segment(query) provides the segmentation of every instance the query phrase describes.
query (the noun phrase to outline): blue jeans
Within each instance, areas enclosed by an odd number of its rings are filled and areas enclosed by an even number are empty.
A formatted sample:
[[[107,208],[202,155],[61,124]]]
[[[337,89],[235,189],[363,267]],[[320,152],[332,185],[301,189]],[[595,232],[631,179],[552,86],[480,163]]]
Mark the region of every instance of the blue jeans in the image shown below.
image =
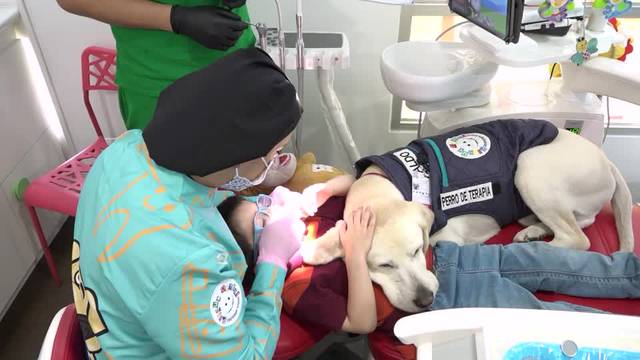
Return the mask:
[[[437,244],[434,249],[434,267],[440,286],[432,305],[432,310],[466,307],[492,307],[601,312],[592,308],[561,302],[546,302],[538,300],[532,293],[536,291],[549,291],[573,296],[599,298],[640,298],[640,258],[628,252],[617,252],[609,256],[594,252],[573,250],[549,246],[545,242],[517,243],[506,245],[475,245],[459,246],[454,243],[444,241]]]

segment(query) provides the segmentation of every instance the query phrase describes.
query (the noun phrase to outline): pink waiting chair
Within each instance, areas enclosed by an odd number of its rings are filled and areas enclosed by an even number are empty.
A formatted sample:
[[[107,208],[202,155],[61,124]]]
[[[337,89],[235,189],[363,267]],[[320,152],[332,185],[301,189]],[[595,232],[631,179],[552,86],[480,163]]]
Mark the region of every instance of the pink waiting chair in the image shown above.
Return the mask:
[[[118,89],[115,83],[115,64],[116,54],[115,50],[92,46],[85,49],[81,55],[82,71],[83,99],[90,119],[97,136],[96,141],[65,162],[30,183],[24,192],[22,198],[28,210],[52,276],[57,286],[60,286],[60,280],[39,220],[35,208],[40,208],[65,214],[71,216],[75,216],[80,192],[86,175],[89,171],[94,161],[107,146],[106,142],[91,104],[89,95],[91,91],[102,90],[114,91]]]

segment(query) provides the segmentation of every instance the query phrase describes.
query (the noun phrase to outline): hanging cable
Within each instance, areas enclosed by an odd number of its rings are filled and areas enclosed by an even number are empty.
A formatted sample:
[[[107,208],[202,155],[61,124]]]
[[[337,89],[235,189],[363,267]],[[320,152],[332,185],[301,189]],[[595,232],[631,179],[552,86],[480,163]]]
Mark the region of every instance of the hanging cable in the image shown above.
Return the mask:
[[[440,40],[444,35],[453,29],[465,24],[470,23],[470,21],[464,21],[459,23],[458,23],[451,26],[446,29],[438,35],[435,39],[436,42]],[[417,137],[421,139],[421,129],[423,121],[423,114],[421,111],[419,114],[417,133]],[[428,113],[424,112],[424,118],[428,120]]]
[[[423,121],[423,116],[423,112],[420,112],[419,115],[417,131],[417,137],[418,139],[421,138],[421,129]],[[427,117],[428,115],[429,114],[425,112],[424,115],[424,117]]]
[[[303,25],[302,4],[302,0],[297,0],[296,19],[296,31],[297,35],[296,46],[296,57],[297,79],[298,85],[297,89],[301,105],[304,106],[304,52],[305,50],[303,38]],[[303,132],[303,119],[302,117],[296,130],[296,138],[295,140],[297,155],[300,155],[301,140]]]
[[[610,106],[609,101],[610,97],[608,96],[607,95],[606,102],[606,108],[607,120],[607,124],[605,128],[605,131],[603,139],[603,144],[605,143],[608,133],[610,126]]]
[[[453,25],[446,29],[436,37],[435,42],[439,41],[442,36],[443,36],[451,30],[464,24],[469,23],[471,22],[469,21],[463,21],[463,22],[456,24]]]
[[[464,21],[459,23],[458,23],[451,26],[446,29],[437,36],[435,40],[436,42],[440,40],[443,36],[451,30],[455,28],[470,22],[471,21]],[[417,138],[421,138],[421,129],[423,121],[423,112],[420,112],[419,115],[417,131]],[[424,118],[428,118],[428,113],[424,112]]]
[[[285,40],[282,25],[282,13],[279,0],[274,0],[275,2],[278,18],[278,33],[277,31],[278,39],[278,45],[280,66],[284,72],[286,67],[285,60]]]

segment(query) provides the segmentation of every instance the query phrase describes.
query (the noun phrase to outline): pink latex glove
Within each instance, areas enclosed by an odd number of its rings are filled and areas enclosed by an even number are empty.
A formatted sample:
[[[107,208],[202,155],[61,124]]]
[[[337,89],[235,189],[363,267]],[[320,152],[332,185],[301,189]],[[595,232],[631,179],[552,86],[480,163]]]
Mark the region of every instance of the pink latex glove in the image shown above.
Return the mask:
[[[299,193],[291,191],[285,187],[279,186],[274,189],[270,196],[272,198],[271,215],[274,220],[276,220],[284,216],[293,216],[297,218],[303,218],[314,215],[317,210],[316,200]]]
[[[280,267],[287,272],[287,264],[291,258],[299,249],[304,235],[305,225],[300,219],[292,216],[284,216],[279,219],[269,222],[264,228],[260,237],[259,252],[257,263],[270,263]]]

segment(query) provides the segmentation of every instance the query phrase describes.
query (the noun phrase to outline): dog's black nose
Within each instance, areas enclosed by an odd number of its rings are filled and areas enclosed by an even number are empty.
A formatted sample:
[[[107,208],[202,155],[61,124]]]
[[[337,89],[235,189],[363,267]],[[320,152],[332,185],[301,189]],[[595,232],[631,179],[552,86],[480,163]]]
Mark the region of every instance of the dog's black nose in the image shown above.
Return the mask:
[[[433,295],[432,291],[431,291],[425,287],[418,287],[416,291],[416,296],[413,301],[413,302],[417,307],[422,309],[428,307],[432,304],[433,300]]]

